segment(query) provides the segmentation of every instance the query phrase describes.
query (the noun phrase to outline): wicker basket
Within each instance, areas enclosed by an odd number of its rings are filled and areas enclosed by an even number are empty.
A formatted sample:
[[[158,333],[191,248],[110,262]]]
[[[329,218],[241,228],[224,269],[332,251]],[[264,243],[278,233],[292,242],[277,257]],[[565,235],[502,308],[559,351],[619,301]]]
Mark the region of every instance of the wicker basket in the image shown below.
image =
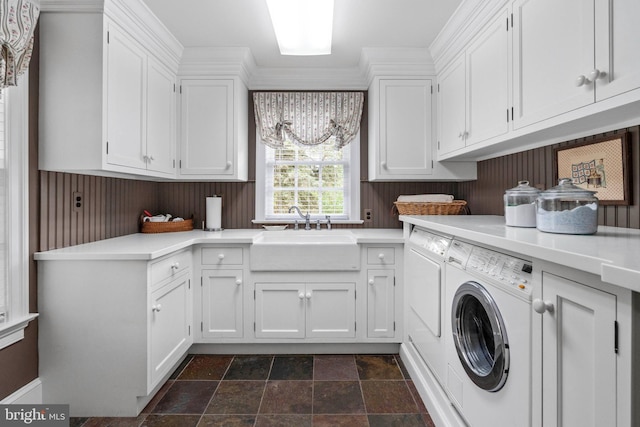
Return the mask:
[[[166,222],[142,222],[141,229],[141,233],[157,233],[172,232],[189,231],[193,230],[193,219],[185,219],[184,221]]]
[[[459,215],[465,207],[467,202],[463,200],[453,200],[455,201],[442,203],[440,202],[394,202],[394,207],[400,215]]]

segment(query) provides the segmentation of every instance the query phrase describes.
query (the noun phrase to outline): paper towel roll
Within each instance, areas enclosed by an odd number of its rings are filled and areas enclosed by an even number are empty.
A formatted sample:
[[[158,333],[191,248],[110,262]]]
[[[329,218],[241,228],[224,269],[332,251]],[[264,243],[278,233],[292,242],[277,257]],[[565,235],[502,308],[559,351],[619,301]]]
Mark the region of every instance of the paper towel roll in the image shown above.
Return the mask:
[[[214,196],[212,197],[206,197],[206,229],[213,230],[221,230],[221,216],[222,198]]]

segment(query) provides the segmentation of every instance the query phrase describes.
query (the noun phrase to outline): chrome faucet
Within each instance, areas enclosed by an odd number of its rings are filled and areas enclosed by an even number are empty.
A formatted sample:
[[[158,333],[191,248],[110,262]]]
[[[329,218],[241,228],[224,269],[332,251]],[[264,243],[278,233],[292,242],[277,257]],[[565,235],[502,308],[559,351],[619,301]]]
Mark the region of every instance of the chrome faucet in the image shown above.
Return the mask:
[[[299,216],[305,220],[305,230],[309,230],[311,229],[310,224],[310,215],[307,211],[307,215],[303,215],[299,208],[295,205],[290,207],[288,212],[291,213],[294,209],[299,215]]]

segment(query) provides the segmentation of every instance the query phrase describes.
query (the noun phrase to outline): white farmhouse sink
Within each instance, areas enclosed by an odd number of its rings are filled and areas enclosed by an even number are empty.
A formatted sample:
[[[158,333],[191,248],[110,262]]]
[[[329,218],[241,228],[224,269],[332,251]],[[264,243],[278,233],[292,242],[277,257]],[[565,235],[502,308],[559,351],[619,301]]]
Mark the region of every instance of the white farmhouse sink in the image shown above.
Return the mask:
[[[250,268],[255,271],[356,271],[360,269],[360,251],[355,236],[348,230],[292,230],[290,231],[264,231],[255,237],[250,248]]]

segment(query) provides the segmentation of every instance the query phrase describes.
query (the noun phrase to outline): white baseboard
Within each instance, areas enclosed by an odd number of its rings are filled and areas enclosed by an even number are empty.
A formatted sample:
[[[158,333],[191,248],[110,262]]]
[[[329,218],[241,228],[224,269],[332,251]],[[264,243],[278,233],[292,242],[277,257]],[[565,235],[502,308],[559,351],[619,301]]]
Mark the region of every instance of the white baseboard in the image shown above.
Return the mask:
[[[447,395],[417,352],[411,343],[401,343],[400,354],[401,358],[433,421],[437,427],[465,427],[467,425],[459,415],[451,403]]]
[[[0,402],[2,404],[42,404],[42,384],[41,379],[37,378],[32,381],[7,397]]]

